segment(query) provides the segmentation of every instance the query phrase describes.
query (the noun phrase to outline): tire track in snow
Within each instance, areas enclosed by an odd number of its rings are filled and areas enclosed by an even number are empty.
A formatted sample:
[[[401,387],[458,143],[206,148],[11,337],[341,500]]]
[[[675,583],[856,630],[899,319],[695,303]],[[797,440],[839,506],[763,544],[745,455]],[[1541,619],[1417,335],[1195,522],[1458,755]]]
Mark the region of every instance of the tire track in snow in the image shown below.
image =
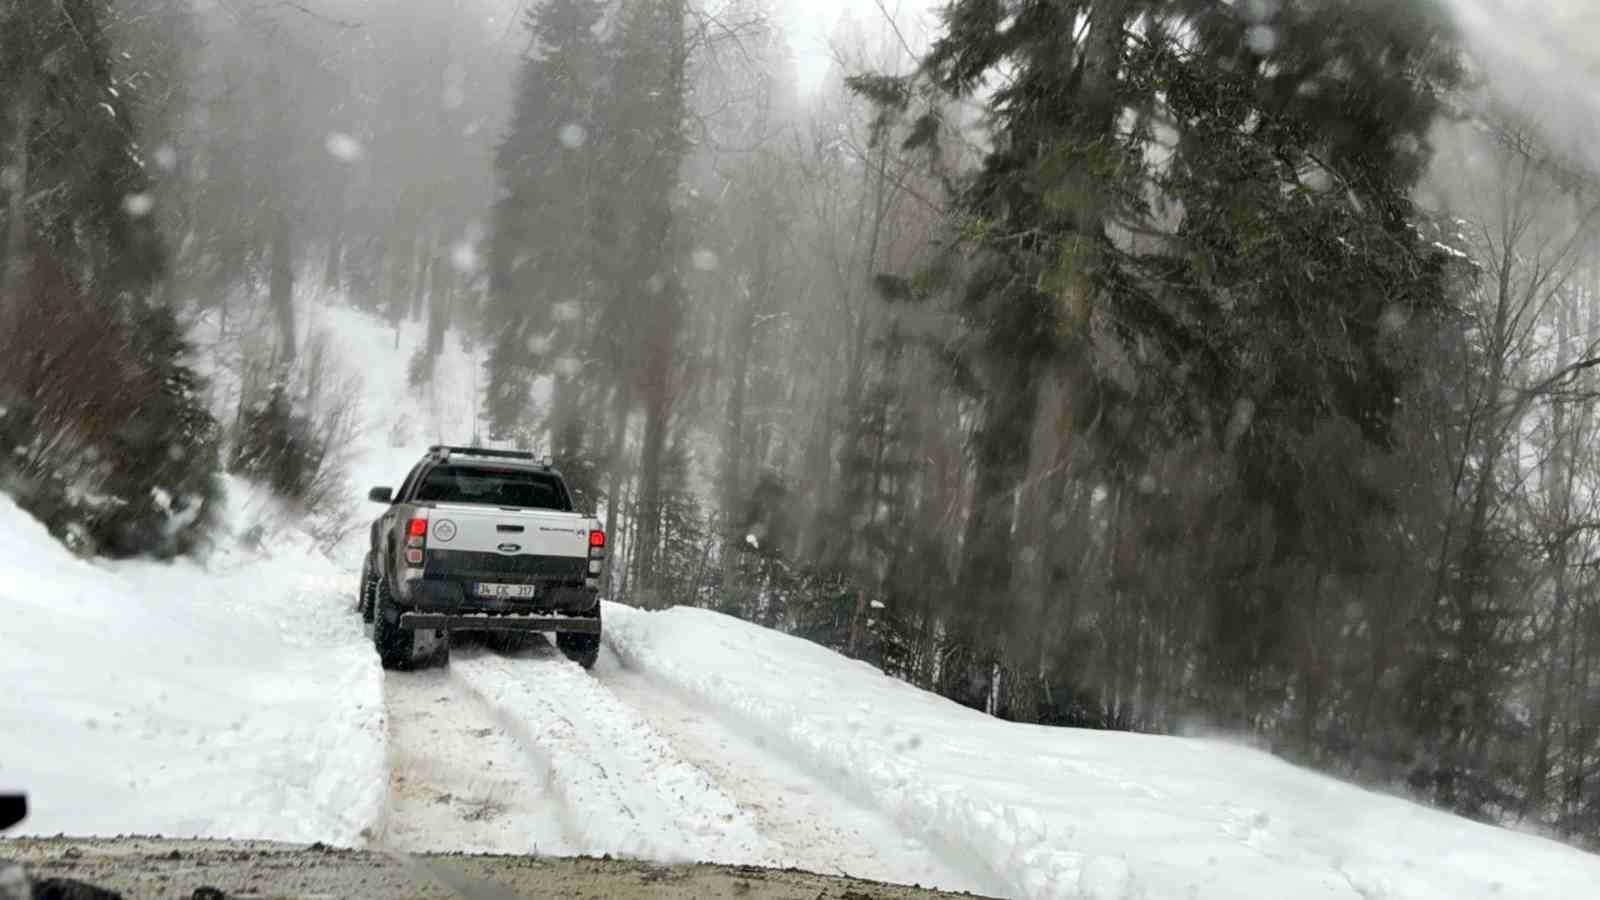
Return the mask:
[[[595,677],[660,731],[688,761],[704,770],[755,819],[762,832],[782,847],[784,865],[821,873],[979,893],[995,890],[991,879],[982,867],[959,867],[946,861],[950,855],[899,828],[892,819],[863,804],[780,753],[774,742],[731,721],[698,699],[631,669],[607,645],[593,672]],[[974,876],[966,868],[977,868],[982,874]]]
[[[665,861],[709,861],[772,866],[778,864],[780,853],[754,822],[706,773],[685,761],[645,719],[588,674],[547,645],[511,658],[473,649],[455,653],[450,674],[490,707],[509,735],[546,762],[549,795],[560,802],[567,828],[579,852],[616,854]]]
[[[499,720],[494,710],[443,669],[431,669],[412,673],[384,672],[385,723],[389,758],[389,792],[383,815],[372,836],[374,845],[410,852],[457,851],[570,855],[578,850],[551,789],[548,766],[519,742]]]

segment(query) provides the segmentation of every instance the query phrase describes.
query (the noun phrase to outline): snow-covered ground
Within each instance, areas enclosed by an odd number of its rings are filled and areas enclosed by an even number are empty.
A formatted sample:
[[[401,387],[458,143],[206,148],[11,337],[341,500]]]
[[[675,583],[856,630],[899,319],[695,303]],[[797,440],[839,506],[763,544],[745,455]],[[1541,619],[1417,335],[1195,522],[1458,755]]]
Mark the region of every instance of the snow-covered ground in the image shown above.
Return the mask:
[[[1600,858],[1551,841],[1469,821],[1300,769],[1259,751],[1217,740],[1172,738],[1018,725],[989,718],[814,645],[712,612],[680,608],[652,614],[614,605],[607,608],[608,643],[631,671],[677,690],[820,777],[891,817],[907,833],[974,857],[990,869],[1008,895],[1044,898],[1260,898],[1264,900],[1335,898],[1462,900],[1515,897],[1580,899],[1600,896]]]
[[[383,674],[351,604],[366,533],[358,527],[324,553],[257,489],[229,479],[223,533],[203,563],[86,562],[72,557],[6,497],[0,500],[0,789],[27,789],[34,807],[28,833],[203,835],[374,844],[400,849],[599,854],[776,865],[992,894],[1034,898],[1259,898],[1400,900],[1585,899],[1600,896],[1600,858],[1539,838],[1483,826],[1331,780],[1229,742],[1018,726],[990,719],[806,642],[707,611],[606,608],[606,648],[590,674],[545,647],[509,656],[459,647],[448,670]],[[429,443],[467,441],[473,433],[478,358],[453,339],[422,397],[406,386],[405,364],[420,335],[410,326],[399,337],[375,317],[320,304],[307,310],[311,329],[325,333],[344,372],[362,377],[360,431],[349,452],[350,501],[359,527],[377,510],[362,502],[367,486],[396,483]]]
[[[230,479],[221,544],[206,563],[90,562],[75,558],[9,498],[0,494],[0,790],[27,790],[32,810],[25,829],[32,833],[137,833],[216,837],[246,835],[301,841],[355,842],[381,807],[384,795],[381,679],[340,586],[351,579],[315,551],[295,526],[278,520],[270,502],[245,484]],[[254,529],[261,542],[254,550],[243,537]]]
[[[1004,893],[1004,883],[968,852],[905,829],[827,770],[820,771],[761,730],[750,728],[712,703],[705,703],[667,681],[628,667],[608,647],[592,672],[595,679],[657,730],[684,759],[706,772],[717,786],[755,820],[756,827],[776,845],[781,866],[882,881],[933,886],[988,895]]]
[[[416,397],[406,383],[406,364],[422,333],[408,323],[396,350],[395,332],[378,319],[346,307],[312,304],[304,313],[311,332],[326,335],[336,378],[359,378],[359,429],[349,452],[351,531],[332,548],[317,548],[297,519],[247,482],[228,477],[221,527],[205,560],[170,563],[85,561],[75,558],[6,496],[0,494],[0,790],[26,790],[31,796],[27,833],[144,833],[177,836],[237,836],[352,844],[380,820],[388,791],[384,681],[359,619],[351,611],[369,509],[366,486],[396,483],[429,443],[470,438],[477,362],[455,339],[447,343],[433,388]],[[215,334],[200,324],[200,366],[212,379],[215,411],[227,418],[239,390],[234,348],[214,346]]]

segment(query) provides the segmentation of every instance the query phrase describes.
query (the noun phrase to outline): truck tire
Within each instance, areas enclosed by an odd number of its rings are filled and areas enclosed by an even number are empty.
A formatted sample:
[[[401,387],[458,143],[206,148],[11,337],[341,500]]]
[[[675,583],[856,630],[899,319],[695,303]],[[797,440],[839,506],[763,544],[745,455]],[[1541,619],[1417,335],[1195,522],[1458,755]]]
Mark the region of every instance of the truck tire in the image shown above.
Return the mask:
[[[571,632],[560,632],[556,634],[557,646],[563,654],[586,670],[591,668],[596,662],[601,642],[601,635]],[[599,608],[595,607],[594,616],[598,622],[600,615]]]
[[[374,619],[374,602],[378,581],[373,564],[372,553],[369,551],[364,560],[361,579],[358,590],[358,608],[365,623],[372,623]]]
[[[374,590],[373,639],[383,670],[408,670],[416,667],[418,660],[418,636],[414,630],[401,628],[399,624],[400,611],[385,578],[379,575]]]

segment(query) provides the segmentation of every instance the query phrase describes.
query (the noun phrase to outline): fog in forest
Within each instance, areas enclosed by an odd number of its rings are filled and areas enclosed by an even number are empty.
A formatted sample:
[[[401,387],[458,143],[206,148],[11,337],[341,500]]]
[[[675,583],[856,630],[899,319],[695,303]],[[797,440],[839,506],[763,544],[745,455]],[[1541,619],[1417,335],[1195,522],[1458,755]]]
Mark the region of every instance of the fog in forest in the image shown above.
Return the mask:
[[[638,606],[701,605],[807,638],[994,716],[1057,726],[1241,735],[1294,760],[1493,822],[1520,822],[1577,843],[1600,846],[1600,369],[1600,16],[1581,0],[1169,0],[830,0],[25,0],[0,4],[0,486],[85,556],[204,555],[222,471],[266,482],[330,537],[367,522],[339,465],[362,380],[407,379],[420,409],[409,441],[470,441],[549,454],[614,539],[608,596]],[[426,333],[421,349],[382,371],[359,371],[326,350],[317,321],[330,308],[357,308],[395,333]],[[432,381],[438,355],[457,345],[473,357],[477,395],[442,396]],[[426,434],[429,407],[472,407],[470,434]],[[199,371],[232,372],[231,395]]]

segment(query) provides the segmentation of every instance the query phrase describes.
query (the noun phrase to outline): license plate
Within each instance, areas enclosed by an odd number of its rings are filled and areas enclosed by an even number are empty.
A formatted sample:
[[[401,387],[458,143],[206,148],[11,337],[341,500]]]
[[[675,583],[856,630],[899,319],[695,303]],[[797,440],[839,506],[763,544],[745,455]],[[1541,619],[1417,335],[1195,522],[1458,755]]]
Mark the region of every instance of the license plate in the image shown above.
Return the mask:
[[[536,596],[537,586],[529,584],[477,583],[476,589],[478,596],[502,599],[530,599]]]

